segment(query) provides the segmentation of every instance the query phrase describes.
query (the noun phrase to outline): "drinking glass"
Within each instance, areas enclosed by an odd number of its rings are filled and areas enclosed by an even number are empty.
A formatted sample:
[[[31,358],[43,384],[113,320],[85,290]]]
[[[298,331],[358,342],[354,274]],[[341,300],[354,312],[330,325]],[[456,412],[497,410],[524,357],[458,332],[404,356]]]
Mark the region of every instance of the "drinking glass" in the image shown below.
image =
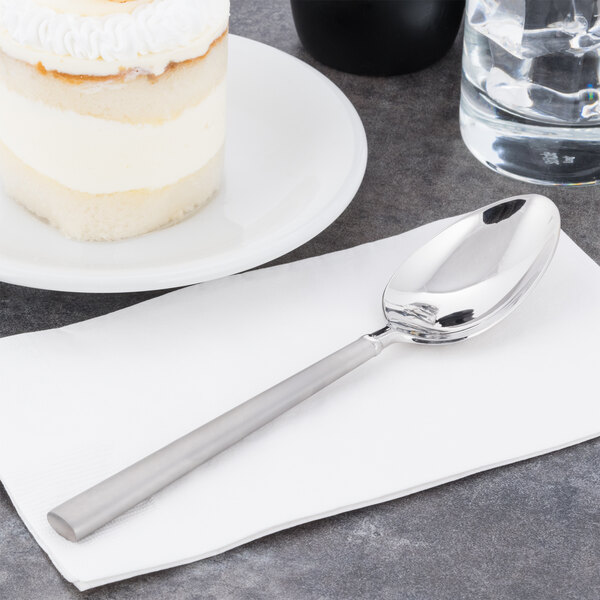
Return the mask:
[[[597,183],[600,179],[600,11],[599,0],[467,0],[464,39],[463,74],[460,115],[462,136],[470,151],[488,167],[515,178],[535,183],[575,185]]]

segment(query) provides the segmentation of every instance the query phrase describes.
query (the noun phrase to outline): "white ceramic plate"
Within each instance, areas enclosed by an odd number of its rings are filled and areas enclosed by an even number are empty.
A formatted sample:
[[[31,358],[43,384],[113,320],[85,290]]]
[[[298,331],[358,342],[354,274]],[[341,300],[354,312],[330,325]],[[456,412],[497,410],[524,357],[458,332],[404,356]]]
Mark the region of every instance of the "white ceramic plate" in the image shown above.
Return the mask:
[[[283,255],[314,237],[337,218],[352,200],[363,178],[367,157],[366,136],[360,119],[351,103],[333,83],[308,65],[272,47],[232,35],[230,39],[228,130],[224,187],[212,203],[193,217],[173,227],[125,241],[105,243],[85,243],[68,240],[4,196],[0,194],[0,281],[53,290],[84,292],[122,292],[170,288],[214,279],[251,268]]]

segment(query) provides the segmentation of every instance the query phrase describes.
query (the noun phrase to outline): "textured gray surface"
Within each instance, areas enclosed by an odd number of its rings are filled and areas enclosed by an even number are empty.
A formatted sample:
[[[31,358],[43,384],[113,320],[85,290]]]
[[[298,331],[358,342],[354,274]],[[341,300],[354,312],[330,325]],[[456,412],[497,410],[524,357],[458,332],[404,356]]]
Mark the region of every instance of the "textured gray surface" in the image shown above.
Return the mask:
[[[482,599],[597,600],[600,596],[600,441],[593,441],[561,452],[489,472],[407,498],[296,528],[267,538],[209,560],[127,581],[82,594],[62,579],[28,533],[0,486],[0,599],[39,600],[77,598],[111,599],[274,598]],[[271,44],[312,63],[336,82],[355,104],[365,124],[370,147],[369,167],[362,187],[349,209],[319,237],[282,259],[288,261],[332,251],[401,232],[428,221],[470,210],[492,200],[529,191],[543,191],[561,207],[565,231],[596,260],[600,262],[600,188],[571,189],[537,188],[500,177],[474,161],[460,140],[457,117],[459,93],[460,43],[444,60],[422,73],[387,79],[374,79],[342,74],[315,64],[298,45],[287,0],[233,1],[231,31]],[[0,284],[0,336],[59,326],[103,314],[152,297],[157,293],[101,296],[55,293]]]

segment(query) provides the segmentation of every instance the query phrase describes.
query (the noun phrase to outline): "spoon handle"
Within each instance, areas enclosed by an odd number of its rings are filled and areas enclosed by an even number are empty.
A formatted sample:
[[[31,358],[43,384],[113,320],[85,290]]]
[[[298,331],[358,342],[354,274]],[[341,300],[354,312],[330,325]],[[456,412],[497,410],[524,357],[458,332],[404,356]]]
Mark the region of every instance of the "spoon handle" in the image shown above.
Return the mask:
[[[59,534],[72,541],[79,541],[99,528],[203,463],[226,449],[378,354],[384,346],[376,334],[364,336],[318,362],[249,400],[65,502],[48,513],[48,521]]]

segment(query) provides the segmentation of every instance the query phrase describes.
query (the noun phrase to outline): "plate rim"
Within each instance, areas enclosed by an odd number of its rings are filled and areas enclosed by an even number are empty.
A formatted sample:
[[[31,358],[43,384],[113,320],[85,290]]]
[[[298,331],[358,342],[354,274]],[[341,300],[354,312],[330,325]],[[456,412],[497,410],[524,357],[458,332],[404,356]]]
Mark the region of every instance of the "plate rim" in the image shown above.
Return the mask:
[[[0,282],[51,291],[81,293],[128,293],[164,290],[207,282],[261,266],[288,253],[314,238],[336,220],[352,202],[364,178],[368,159],[368,143],[363,123],[356,109],[341,89],[326,76],[308,63],[279,49],[259,41],[233,34],[228,35],[239,43],[258,45],[270,52],[277,53],[309,72],[335,94],[349,119],[354,142],[352,163],[348,173],[338,189],[319,210],[311,215],[292,231],[265,237],[254,242],[250,250],[240,254],[239,249],[220,255],[220,260],[212,268],[206,265],[207,257],[193,259],[178,263],[176,268],[171,264],[158,267],[144,266],[118,273],[100,268],[91,273],[82,267],[36,267],[29,261],[20,261],[5,257],[0,252]],[[269,250],[265,253],[264,248],[268,241]]]

